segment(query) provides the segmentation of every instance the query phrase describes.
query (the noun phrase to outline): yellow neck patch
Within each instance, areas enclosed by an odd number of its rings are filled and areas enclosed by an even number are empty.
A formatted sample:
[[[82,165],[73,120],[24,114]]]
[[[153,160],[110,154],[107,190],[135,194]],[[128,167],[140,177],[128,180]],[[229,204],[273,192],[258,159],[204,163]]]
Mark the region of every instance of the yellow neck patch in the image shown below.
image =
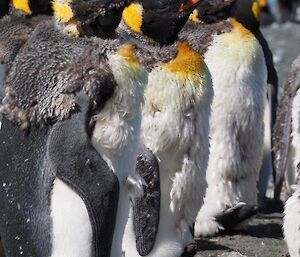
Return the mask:
[[[126,45],[122,45],[118,50],[118,55],[122,56],[132,68],[137,69],[141,67],[140,64],[139,60],[135,52],[134,46],[131,44],[124,44]]]
[[[230,18],[229,21],[230,23],[233,27],[233,33],[237,34],[238,36],[242,38],[247,37],[254,37],[254,35],[240,23],[234,19],[232,18]]]
[[[131,30],[138,33],[141,33],[142,19],[142,17],[143,9],[141,5],[137,3],[132,3],[132,4],[125,8],[122,15],[124,21]]]
[[[260,7],[259,3],[255,1],[254,3],[253,1],[252,8],[252,12],[255,17],[257,21],[260,21]]]
[[[203,23],[199,18],[199,13],[197,9],[195,9],[190,16],[189,19],[190,20],[196,23]]]
[[[32,12],[29,5],[29,0],[12,0],[13,7],[17,9],[18,10],[23,11],[25,14],[30,15],[32,14]]]
[[[199,75],[203,70],[205,66],[203,58],[201,54],[200,54],[190,47],[187,41],[185,41],[178,44],[178,53],[175,59],[172,60],[168,63],[164,65],[171,73],[174,73],[184,78],[187,78],[191,76],[199,76]]]
[[[53,8],[55,18],[60,22],[65,23],[67,23],[71,21],[74,16],[74,14],[70,6],[71,0],[53,0],[52,6]]]

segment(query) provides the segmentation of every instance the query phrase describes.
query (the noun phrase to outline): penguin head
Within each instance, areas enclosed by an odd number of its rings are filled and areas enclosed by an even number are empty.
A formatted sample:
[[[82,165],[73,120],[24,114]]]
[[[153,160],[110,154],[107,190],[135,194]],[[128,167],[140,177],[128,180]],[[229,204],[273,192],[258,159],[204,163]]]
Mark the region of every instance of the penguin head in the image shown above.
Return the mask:
[[[263,0],[205,0],[201,0],[201,1],[197,8],[193,13],[189,19],[196,21],[197,20],[206,23],[211,23],[215,22],[229,18],[234,18],[246,28],[252,32],[259,30],[260,9],[263,4]]]
[[[234,18],[240,23],[247,29],[254,33],[259,30],[260,22],[260,13],[264,3],[263,2],[262,0],[237,0],[234,4],[232,9],[231,10],[231,17]]]
[[[78,36],[82,34],[89,36],[112,37],[121,19],[123,10],[132,0],[92,0],[88,1],[84,0],[53,0],[53,5],[54,15],[56,19],[57,23],[63,27],[65,32],[74,36]]]
[[[11,0],[12,7],[18,11],[25,14],[26,15],[45,14],[51,14],[52,10],[51,9],[51,0]]]
[[[156,42],[163,44],[171,44],[176,40],[179,32],[187,21],[189,16],[200,0],[137,0],[125,9],[123,13],[123,20],[130,28],[133,31],[144,35]]]
[[[7,14],[8,14],[10,0],[1,0],[0,3],[0,18]]]
[[[220,21],[226,19],[230,16],[233,5],[236,0],[201,0],[199,4],[190,17],[190,21],[191,20],[208,24]]]

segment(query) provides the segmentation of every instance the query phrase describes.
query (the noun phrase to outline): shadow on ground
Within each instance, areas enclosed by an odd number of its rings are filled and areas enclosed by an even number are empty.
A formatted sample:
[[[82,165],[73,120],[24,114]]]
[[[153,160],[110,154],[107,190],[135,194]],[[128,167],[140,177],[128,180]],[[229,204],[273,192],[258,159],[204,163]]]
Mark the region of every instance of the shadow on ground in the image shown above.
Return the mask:
[[[269,209],[268,213],[260,213],[251,221],[247,230],[240,234],[234,233],[225,234],[210,238],[201,238],[197,240],[198,252],[195,257],[218,257],[225,253],[236,252],[248,257],[286,257],[288,252],[283,238],[282,227],[282,219],[283,215],[282,212],[273,212]]]

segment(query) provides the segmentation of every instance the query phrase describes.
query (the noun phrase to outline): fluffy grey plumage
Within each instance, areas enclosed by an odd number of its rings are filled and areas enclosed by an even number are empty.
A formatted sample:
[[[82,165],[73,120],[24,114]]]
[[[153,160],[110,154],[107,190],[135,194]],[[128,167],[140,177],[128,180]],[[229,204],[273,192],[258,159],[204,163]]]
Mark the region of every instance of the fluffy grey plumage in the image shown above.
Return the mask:
[[[272,140],[273,144],[275,171],[279,181],[282,183],[284,176],[285,169],[287,164],[287,157],[290,137],[291,121],[291,113],[293,100],[295,96],[297,91],[300,87],[300,54],[292,65],[288,77],[288,79],[284,88],[284,92],[283,96],[279,102],[277,109],[277,116],[274,128]],[[275,192],[275,197],[278,197],[280,193],[280,189],[278,192]],[[281,189],[281,186],[277,187]]]
[[[51,122],[69,117],[76,105],[75,100],[75,92],[82,90],[91,97],[96,104],[94,108],[101,108],[106,100],[112,95],[116,84],[114,80],[110,69],[106,63],[106,53],[115,50],[119,42],[84,38],[76,39],[65,36],[56,29],[52,21],[47,21],[38,26],[21,50],[16,58],[6,79],[5,87],[6,94],[0,111],[11,120],[16,121],[21,124],[22,128],[26,129],[31,125],[39,125],[47,122]]]
[[[207,24],[201,24],[201,27],[199,24],[192,22],[188,22],[183,29],[180,34],[180,38],[185,39],[187,39],[192,47],[194,49],[200,53],[204,54],[205,53],[212,42],[215,35],[217,35],[229,32],[232,30],[232,26],[227,20],[223,20],[215,23]]]
[[[6,16],[0,20],[0,32],[1,30],[0,37],[0,63],[6,63],[9,67],[11,63],[21,47],[27,40],[34,29],[42,20],[47,19],[47,16],[38,16],[30,18],[22,17],[18,17],[13,15],[11,16]]]

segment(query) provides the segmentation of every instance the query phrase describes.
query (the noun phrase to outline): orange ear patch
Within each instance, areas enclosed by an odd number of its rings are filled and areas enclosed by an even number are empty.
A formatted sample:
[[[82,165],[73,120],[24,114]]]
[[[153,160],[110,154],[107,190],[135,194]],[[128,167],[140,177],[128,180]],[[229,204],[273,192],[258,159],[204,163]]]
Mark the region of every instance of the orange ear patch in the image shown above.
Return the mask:
[[[12,0],[13,7],[21,11],[25,12],[25,14],[30,15],[32,14],[32,12],[29,5],[29,0]]]
[[[67,23],[72,19],[74,15],[72,10],[70,6],[70,0],[53,0],[52,7],[53,7],[54,15],[56,18],[58,20],[63,23]]]
[[[142,20],[142,15],[143,9],[141,5],[137,3],[133,3],[124,9],[122,16],[124,21],[134,32],[138,32],[139,33],[141,32]]]
[[[261,8],[258,2],[254,1],[256,2],[253,2],[252,7],[252,12],[255,17],[257,21],[260,21],[260,13],[261,9],[259,8]]]

